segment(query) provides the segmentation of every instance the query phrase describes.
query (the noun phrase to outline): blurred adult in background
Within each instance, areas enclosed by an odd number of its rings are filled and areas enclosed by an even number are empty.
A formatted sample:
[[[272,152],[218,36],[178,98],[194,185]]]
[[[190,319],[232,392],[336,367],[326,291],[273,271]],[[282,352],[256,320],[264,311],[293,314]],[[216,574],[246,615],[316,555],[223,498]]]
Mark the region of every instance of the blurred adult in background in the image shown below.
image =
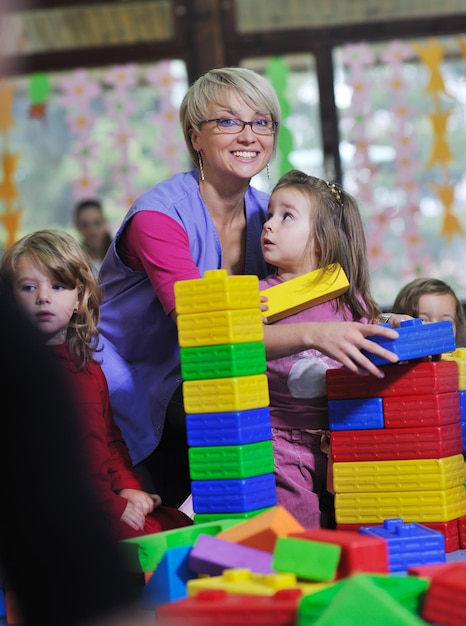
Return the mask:
[[[80,236],[81,244],[84,249],[87,253],[93,267],[94,274],[97,278],[103,260],[113,238],[110,232],[102,204],[99,200],[92,198],[81,200],[76,205],[73,212],[74,220],[74,225]]]

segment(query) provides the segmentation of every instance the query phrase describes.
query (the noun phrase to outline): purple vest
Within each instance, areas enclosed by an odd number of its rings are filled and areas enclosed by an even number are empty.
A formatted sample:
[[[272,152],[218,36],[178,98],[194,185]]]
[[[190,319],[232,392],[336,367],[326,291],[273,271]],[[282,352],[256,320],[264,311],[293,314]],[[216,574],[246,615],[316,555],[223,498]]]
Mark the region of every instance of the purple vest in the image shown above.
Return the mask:
[[[192,256],[202,275],[206,270],[221,269],[222,262],[220,242],[213,223],[199,192],[197,169],[188,172],[177,174],[153,187],[138,198],[125,216],[102,265],[100,277],[103,296],[99,329],[103,352],[97,353],[108,382],[111,402],[116,420],[128,445],[134,465],[149,456],[159,443],[162,433],[167,406],[181,379],[177,329],[171,318],[165,314],[158,298],[145,272],[132,270],[121,261],[116,251],[119,237],[129,219],[138,211],[158,211],[175,219],[187,232]],[[265,277],[270,271],[263,259],[260,246],[260,235],[267,211],[268,195],[250,186],[245,196],[247,223],[246,263],[245,273]]]

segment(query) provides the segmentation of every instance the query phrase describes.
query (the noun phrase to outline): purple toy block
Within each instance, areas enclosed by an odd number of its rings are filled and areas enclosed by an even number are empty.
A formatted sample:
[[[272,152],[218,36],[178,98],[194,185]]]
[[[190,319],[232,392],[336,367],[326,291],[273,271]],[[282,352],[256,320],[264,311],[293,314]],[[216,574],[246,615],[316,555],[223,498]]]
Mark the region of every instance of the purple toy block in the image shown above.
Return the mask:
[[[239,569],[246,568],[257,574],[269,574],[274,573],[272,566],[273,554],[268,552],[218,538],[208,535],[200,535],[191,550],[189,557],[189,568],[199,574],[206,574],[212,576],[217,576],[222,574],[225,569]]]

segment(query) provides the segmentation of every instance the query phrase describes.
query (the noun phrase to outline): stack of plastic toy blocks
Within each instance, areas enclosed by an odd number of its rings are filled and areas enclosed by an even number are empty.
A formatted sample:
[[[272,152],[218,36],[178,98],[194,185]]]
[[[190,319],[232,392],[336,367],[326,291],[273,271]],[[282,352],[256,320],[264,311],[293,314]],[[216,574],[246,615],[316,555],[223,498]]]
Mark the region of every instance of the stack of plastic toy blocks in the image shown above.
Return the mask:
[[[460,403],[460,422],[462,433],[463,456],[466,457],[466,348],[460,347],[453,351],[453,352],[442,354],[442,360],[452,360],[456,362],[458,366],[458,392]],[[459,519],[459,533],[460,549],[466,549],[466,515]]]
[[[268,386],[258,279],[252,275],[228,276],[226,270],[212,270],[206,272],[203,278],[176,282],[175,293],[184,405],[187,416],[187,430],[194,519],[194,523],[203,523],[227,517],[245,519],[276,504],[276,491],[273,471],[274,465],[270,419]]]
[[[451,322],[424,324],[418,319],[402,322],[397,340],[373,337],[378,343],[398,354],[399,364],[390,364],[378,357],[367,355],[384,369],[385,377],[359,376],[343,369],[327,370],[327,390],[333,464],[336,516],[339,529],[360,529],[395,519],[397,523],[391,522],[395,535],[383,531],[383,536],[393,538],[399,531],[407,538],[400,557],[405,566],[409,566],[409,544],[417,546],[416,540],[426,533],[404,528],[400,523],[420,523],[426,528],[444,534],[446,553],[459,549],[459,521],[466,513],[465,474],[458,388],[458,364],[453,360],[440,360],[440,355],[456,348]],[[413,561],[420,563],[418,547]]]

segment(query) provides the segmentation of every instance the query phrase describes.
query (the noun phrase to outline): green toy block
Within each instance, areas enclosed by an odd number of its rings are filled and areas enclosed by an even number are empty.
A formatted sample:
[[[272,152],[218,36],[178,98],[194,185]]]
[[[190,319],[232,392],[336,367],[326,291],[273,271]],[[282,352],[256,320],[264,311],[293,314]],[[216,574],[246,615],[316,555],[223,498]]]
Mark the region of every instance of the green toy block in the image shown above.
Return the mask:
[[[266,371],[266,359],[264,342],[259,342],[238,343],[196,347],[180,348],[181,371],[183,380],[191,380],[243,376],[261,374]]]
[[[240,445],[190,447],[189,452],[189,459],[190,475],[192,480],[200,480],[245,478],[274,472],[274,461],[272,440],[264,441]]]
[[[375,625],[380,626],[421,626],[427,623],[404,607],[388,593],[365,576],[355,576],[344,580],[331,602],[314,622],[301,618],[299,606],[297,626],[307,626],[312,623],[316,626],[334,626],[339,623],[348,626]]]
[[[275,546],[272,567],[276,572],[291,572],[295,574],[297,578],[316,581],[330,581],[334,579],[336,574],[341,552],[341,546],[338,545],[290,537],[279,537]]]
[[[194,514],[194,524],[199,524],[211,522],[221,520],[226,518],[231,519],[235,519],[239,522],[246,520],[261,514],[276,507],[267,507],[251,511],[235,513],[212,513]]]
[[[168,548],[193,545],[200,534],[207,534],[214,536],[221,531],[241,523],[241,520],[225,518],[211,523],[198,524],[124,540],[119,542],[119,547],[125,561],[125,566],[129,572],[144,573],[149,573],[154,571]]]
[[[425,594],[429,586],[429,581],[425,578],[402,576],[370,574],[355,574],[353,578],[359,577],[368,579],[377,587],[383,590],[408,610],[414,614],[419,614],[420,608]],[[348,579],[344,579],[313,594],[309,594],[302,598],[299,607],[299,624],[306,625],[313,624],[332,602],[337,594],[346,583]]]

